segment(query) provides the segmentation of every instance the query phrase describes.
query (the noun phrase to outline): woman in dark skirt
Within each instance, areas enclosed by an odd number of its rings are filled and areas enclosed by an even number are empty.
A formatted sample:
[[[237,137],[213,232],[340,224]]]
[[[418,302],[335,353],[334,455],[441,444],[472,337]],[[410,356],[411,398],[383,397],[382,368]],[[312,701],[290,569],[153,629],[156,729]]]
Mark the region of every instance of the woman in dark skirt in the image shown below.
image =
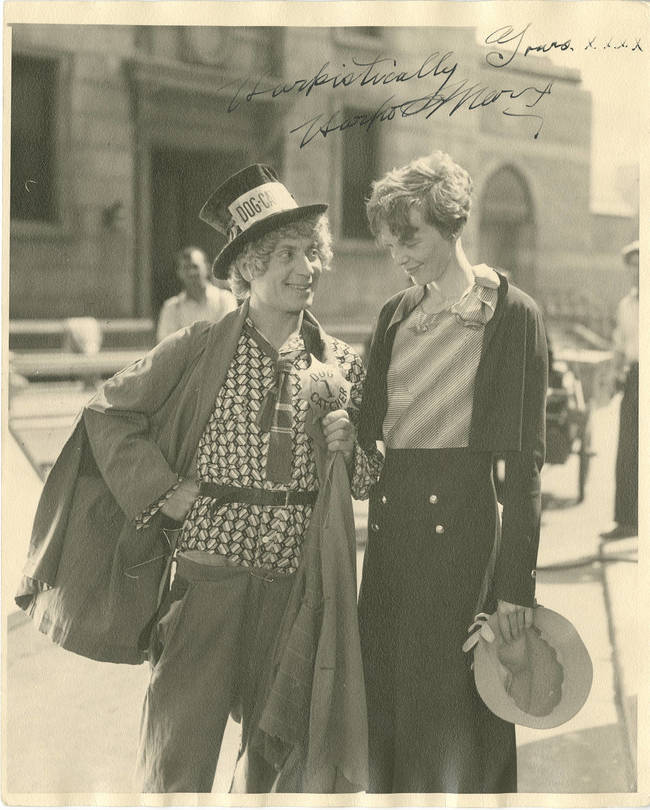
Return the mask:
[[[367,206],[371,229],[413,283],[383,306],[372,343],[359,430],[362,446],[384,442],[386,457],[383,473],[370,496],[369,531],[359,606],[369,716],[371,792],[501,793],[517,791],[514,726],[491,714],[477,695],[468,657],[461,650],[476,612],[497,610],[503,638],[512,640],[531,624],[540,518],[540,471],[543,464],[547,354],[543,324],[535,303],[491,267],[470,265],[459,240],[471,205],[471,179],[448,155],[438,152],[391,172],[375,183]],[[501,523],[492,477],[493,458],[505,458],[506,467]]]

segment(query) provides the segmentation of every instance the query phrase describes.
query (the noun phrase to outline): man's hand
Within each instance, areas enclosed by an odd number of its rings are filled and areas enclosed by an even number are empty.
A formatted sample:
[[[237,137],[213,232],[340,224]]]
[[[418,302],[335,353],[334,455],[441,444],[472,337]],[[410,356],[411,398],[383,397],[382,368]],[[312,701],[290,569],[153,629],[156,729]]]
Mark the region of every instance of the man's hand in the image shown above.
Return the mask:
[[[355,431],[354,427],[350,421],[348,414],[344,409],[332,411],[322,418],[322,425],[327,447],[330,452],[341,451],[347,464],[351,460],[355,437]]]
[[[497,611],[497,616],[501,633],[505,642],[509,643],[518,638],[523,632],[524,628],[532,627],[533,623],[533,608],[518,605],[502,600],[498,600]]]
[[[182,521],[192,505],[199,493],[199,486],[197,482],[191,479],[187,479],[182,481],[174,492],[161,508],[161,512],[174,520]]]

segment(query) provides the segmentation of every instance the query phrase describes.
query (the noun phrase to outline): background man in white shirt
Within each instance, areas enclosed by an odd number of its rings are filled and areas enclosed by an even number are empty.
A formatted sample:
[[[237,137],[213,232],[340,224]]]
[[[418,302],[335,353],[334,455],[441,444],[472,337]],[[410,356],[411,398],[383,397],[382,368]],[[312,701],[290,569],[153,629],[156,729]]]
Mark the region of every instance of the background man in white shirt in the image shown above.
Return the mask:
[[[210,283],[210,267],[206,253],[199,248],[191,246],[181,250],[177,256],[177,274],[183,286],[183,291],[165,301],[161,310],[157,331],[157,342],[178,330],[199,320],[219,321],[229,312],[236,308],[236,300],[230,291],[221,289]]]
[[[630,275],[630,292],[618,303],[614,341],[614,354],[615,369],[622,386],[623,394],[621,402],[618,446],[616,466],[615,525],[611,530],[601,533],[601,537],[606,540],[614,540],[636,535],[638,531],[638,371],[639,349],[639,242],[635,241],[622,249],[623,260]]]

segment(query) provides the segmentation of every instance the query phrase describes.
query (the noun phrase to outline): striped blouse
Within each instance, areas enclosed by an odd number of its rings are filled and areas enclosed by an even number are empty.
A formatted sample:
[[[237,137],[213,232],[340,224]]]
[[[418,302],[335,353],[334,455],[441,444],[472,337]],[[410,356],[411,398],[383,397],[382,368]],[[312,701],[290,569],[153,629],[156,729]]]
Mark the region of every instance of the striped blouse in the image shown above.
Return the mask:
[[[383,426],[385,444],[391,448],[455,448],[468,446],[475,379],[481,353],[485,325],[494,313],[498,295],[499,277],[491,268],[481,265],[474,268],[475,282],[454,305],[438,313],[426,314],[419,305],[401,322],[396,334],[387,378],[388,406]]]

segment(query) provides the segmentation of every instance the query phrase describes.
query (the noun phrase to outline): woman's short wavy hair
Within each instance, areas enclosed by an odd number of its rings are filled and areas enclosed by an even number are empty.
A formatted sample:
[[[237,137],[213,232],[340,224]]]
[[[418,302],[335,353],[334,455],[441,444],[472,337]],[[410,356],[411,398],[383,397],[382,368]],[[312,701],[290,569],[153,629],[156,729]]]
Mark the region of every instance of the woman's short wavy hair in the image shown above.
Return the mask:
[[[445,238],[454,239],[460,235],[468,218],[471,206],[472,182],[470,175],[447,154],[436,150],[428,156],[415,159],[406,166],[392,170],[379,180],[373,183],[371,196],[366,202],[367,215],[372,233],[377,237],[383,225],[387,226],[392,234],[405,241],[411,238],[414,231],[409,218],[412,209],[420,210],[426,223],[436,227]]]
[[[332,239],[327,216],[322,214],[315,217],[305,218],[278,228],[247,244],[229,266],[229,283],[232,291],[238,300],[242,300],[250,294],[250,284],[244,275],[259,276],[266,272],[271,254],[283,239],[304,238],[313,237],[321,262],[324,272],[330,269],[333,255],[332,248]]]

